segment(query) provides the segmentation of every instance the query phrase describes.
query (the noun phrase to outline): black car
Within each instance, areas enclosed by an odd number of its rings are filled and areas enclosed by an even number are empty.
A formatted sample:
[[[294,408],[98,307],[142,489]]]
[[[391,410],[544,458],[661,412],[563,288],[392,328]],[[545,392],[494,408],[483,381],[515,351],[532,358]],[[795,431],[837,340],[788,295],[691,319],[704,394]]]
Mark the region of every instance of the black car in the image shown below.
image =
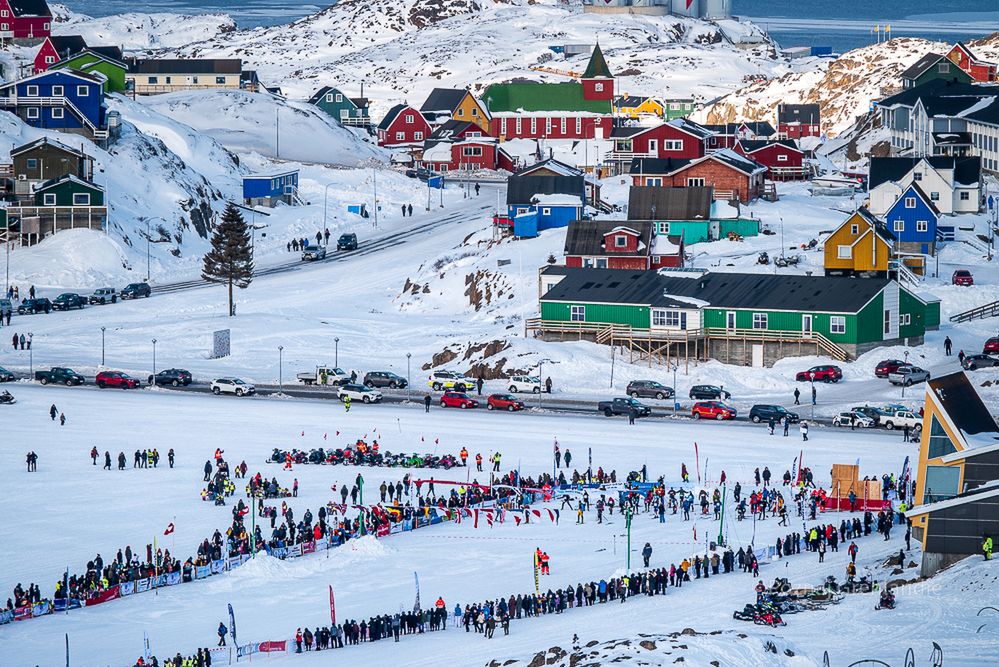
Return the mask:
[[[724,391],[721,387],[712,385],[694,385],[689,392],[689,398],[693,400],[723,400],[731,398],[730,392]]]
[[[776,423],[786,418],[791,423],[796,423],[800,420],[798,414],[787,410],[783,407],[778,405],[771,405],[757,404],[752,407],[749,414],[750,419],[755,423],[768,422],[773,419]]]
[[[17,306],[17,311],[19,315],[40,313],[41,312],[48,313],[52,310],[53,306],[52,302],[47,298],[37,298],[33,299],[27,299]]]
[[[151,293],[151,287],[145,281],[140,283],[133,283],[126,286],[120,293],[120,298],[124,300],[127,299],[134,299],[142,297],[149,297]]]
[[[363,384],[368,387],[373,387],[382,388],[386,387],[393,388],[405,388],[408,383],[406,379],[394,373],[385,371],[367,372],[363,379]]]
[[[192,376],[189,371],[180,369],[167,369],[157,373],[156,375],[149,375],[148,382],[149,385],[170,385],[175,387],[191,385],[192,380]]]
[[[16,378],[14,374],[8,370],[0,366],[0,382],[8,382],[16,380]]]
[[[357,249],[358,245],[357,237],[355,233],[345,233],[340,236],[337,242],[337,250],[346,250],[351,251]]]
[[[633,398],[653,398],[661,400],[671,398],[675,395],[673,388],[663,385],[659,382],[647,380],[630,381],[625,392]]]
[[[83,309],[87,302],[86,299],[78,294],[74,293],[61,293],[52,303],[53,310],[60,310],[67,311],[72,308]]]

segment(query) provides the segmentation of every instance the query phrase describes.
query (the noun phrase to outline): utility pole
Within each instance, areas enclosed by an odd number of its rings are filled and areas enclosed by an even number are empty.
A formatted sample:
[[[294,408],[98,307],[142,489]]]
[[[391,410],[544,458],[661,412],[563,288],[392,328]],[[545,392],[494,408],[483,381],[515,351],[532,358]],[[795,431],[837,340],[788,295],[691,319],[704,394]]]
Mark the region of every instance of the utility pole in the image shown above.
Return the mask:
[[[378,224],[378,207],[379,209],[377,194],[377,169],[373,167],[373,188],[374,200],[373,225],[377,230]]]
[[[101,330],[102,349],[101,364],[103,367],[105,364],[105,327],[102,325]]]
[[[627,501],[628,505],[625,510],[627,534],[627,549],[626,568],[630,573],[631,563],[631,535],[632,513],[632,507],[630,501]]]

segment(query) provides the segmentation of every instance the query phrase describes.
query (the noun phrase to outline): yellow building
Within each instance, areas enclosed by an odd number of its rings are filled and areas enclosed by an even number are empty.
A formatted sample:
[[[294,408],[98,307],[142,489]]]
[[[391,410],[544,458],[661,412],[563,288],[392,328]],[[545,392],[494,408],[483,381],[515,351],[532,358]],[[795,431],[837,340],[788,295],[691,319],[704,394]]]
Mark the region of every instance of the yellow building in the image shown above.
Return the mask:
[[[165,93],[189,90],[223,89],[236,90],[241,89],[242,65],[240,59],[188,59],[149,59],[130,62],[126,79],[134,93],[140,95]]]
[[[824,245],[824,266],[826,275],[861,276],[872,276],[887,277],[894,252],[895,237],[883,222],[870,213],[865,207],[861,207],[844,222],[829,236]]]
[[[639,118],[645,116],[652,116],[663,117],[665,109],[662,102],[651,97],[643,96],[630,96],[626,94],[614,98],[614,111],[615,115],[628,118]]]
[[[479,126],[487,136],[490,130],[489,121],[489,115],[487,111],[469,91],[466,91],[460,102],[454,110],[453,118],[457,120],[471,122]]]

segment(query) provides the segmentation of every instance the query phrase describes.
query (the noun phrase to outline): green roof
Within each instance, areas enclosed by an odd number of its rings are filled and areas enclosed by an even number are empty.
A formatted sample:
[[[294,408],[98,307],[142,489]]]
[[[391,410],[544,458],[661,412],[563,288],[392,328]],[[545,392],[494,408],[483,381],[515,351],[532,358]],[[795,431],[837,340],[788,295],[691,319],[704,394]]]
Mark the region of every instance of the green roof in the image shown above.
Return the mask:
[[[583,85],[577,82],[551,83],[521,82],[519,83],[493,84],[487,88],[482,98],[490,113],[564,111],[587,112],[610,115],[612,111],[610,100],[586,100],[583,96]]]
[[[582,76],[583,79],[598,78],[613,78],[605,59],[600,48],[599,44],[596,44],[589,61],[587,67]]]

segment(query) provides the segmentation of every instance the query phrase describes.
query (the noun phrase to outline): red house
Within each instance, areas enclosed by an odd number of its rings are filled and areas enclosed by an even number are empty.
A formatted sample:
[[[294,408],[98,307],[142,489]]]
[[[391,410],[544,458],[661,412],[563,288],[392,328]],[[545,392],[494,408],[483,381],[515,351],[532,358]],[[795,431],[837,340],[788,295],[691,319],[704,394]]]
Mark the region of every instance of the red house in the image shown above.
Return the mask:
[[[567,267],[583,267],[640,270],[655,270],[665,267],[683,267],[683,236],[655,236],[652,221],[573,220],[569,226],[564,247],[565,263]]]
[[[391,148],[414,147],[422,146],[424,141],[430,136],[431,132],[429,124],[420,112],[411,106],[404,104],[398,104],[391,109],[378,126],[377,131],[378,145]]]
[[[44,72],[52,65],[60,61],[83,51],[88,47],[84,38],[78,35],[62,36],[49,36],[43,40],[33,60],[33,74],[38,74]]]
[[[693,187],[713,186],[715,199],[738,200],[745,203],[758,198],[762,195],[767,168],[729,149],[722,149],[695,160],[636,158],[631,165],[632,184],[640,186]]]
[[[627,166],[636,157],[696,159],[706,155],[708,141],[713,134],[705,127],[684,119],[675,119],[666,123],[650,127],[615,127],[610,135],[614,142],[614,147],[609,160]]]
[[[821,135],[820,124],[820,106],[816,104],[779,104],[778,109],[778,136],[782,138],[797,139],[804,137],[817,137]]]
[[[957,42],[947,55],[948,59],[970,75],[974,81],[987,83],[997,81],[997,64],[981,60],[971,52],[969,48],[961,42]]]
[[[733,148],[739,139],[766,139],[775,135],[776,131],[768,121],[743,121],[721,124],[707,124],[703,126],[714,134],[708,141],[709,149]]]
[[[754,160],[768,169],[768,177],[772,180],[795,180],[804,178],[803,153],[791,139],[782,140],[739,140],[733,150],[737,153]]]
[[[0,0],[0,39],[38,39],[47,37],[51,34],[52,14],[45,0]]]
[[[514,162],[511,156],[498,145],[494,138],[474,138],[448,142],[428,143],[423,152],[422,165],[435,172],[491,170],[505,170],[511,172],[515,171]]]

